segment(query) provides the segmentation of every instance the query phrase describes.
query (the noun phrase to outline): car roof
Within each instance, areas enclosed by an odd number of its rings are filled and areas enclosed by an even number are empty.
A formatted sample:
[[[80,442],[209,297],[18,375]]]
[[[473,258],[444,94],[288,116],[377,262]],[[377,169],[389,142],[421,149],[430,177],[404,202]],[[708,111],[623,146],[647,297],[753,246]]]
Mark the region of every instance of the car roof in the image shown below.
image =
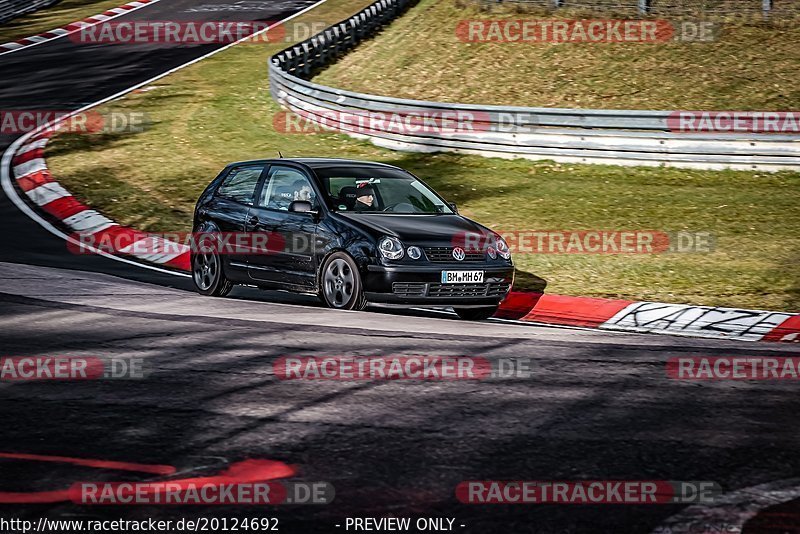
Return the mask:
[[[399,169],[399,167],[383,163],[335,158],[272,158],[274,159],[255,160],[232,163],[228,166],[264,163],[283,163],[290,162],[299,163],[312,168],[320,168],[334,166],[371,166],[395,169]]]

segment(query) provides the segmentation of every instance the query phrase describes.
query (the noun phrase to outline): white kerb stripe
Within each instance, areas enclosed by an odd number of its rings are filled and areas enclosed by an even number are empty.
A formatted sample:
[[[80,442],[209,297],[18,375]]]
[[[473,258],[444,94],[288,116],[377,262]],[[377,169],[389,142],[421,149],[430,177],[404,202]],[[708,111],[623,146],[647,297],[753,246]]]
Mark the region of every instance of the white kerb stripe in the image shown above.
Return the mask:
[[[42,158],[37,158],[18,165],[14,167],[14,174],[17,179],[40,171],[47,170],[47,166],[45,160]]]
[[[133,255],[139,258],[155,263],[165,263],[185,253],[190,252],[190,247],[155,236],[149,236],[120,249],[119,252],[123,254]]]
[[[106,229],[112,226],[118,226],[117,224],[94,210],[87,209],[63,220],[63,222],[76,232],[83,234],[93,234]]]
[[[39,139],[31,143],[27,144],[20,148],[18,155],[21,156],[31,151],[36,150],[40,150],[44,148],[49,143],[49,138],[42,138],[44,139]]]
[[[36,204],[39,206],[43,206],[51,202],[60,198],[66,197],[72,195],[62,186],[55,182],[51,182],[42,185],[26,192],[27,196]]]

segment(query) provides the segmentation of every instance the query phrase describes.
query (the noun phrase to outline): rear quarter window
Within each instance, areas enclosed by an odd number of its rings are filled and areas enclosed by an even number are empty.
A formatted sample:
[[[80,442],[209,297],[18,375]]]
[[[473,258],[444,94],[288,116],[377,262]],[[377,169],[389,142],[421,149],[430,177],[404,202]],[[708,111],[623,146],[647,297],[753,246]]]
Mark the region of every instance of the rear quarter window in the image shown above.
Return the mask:
[[[217,191],[217,196],[246,204],[252,204],[256,187],[263,170],[264,166],[248,166],[242,167],[234,168],[223,181]]]

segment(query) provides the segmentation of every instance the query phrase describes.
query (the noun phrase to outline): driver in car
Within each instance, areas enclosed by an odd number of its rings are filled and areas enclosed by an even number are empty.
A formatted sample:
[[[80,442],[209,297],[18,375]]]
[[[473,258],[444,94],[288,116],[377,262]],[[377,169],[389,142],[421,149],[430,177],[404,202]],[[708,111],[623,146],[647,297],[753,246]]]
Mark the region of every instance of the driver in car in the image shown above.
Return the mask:
[[[355,206],[355,211],[372,211],[376,209],[374,195],[374,190],[370,184],[363,183],[358,185],[357,191],[356,195],[357,195]]]
[[[310,184],[303,180],[296,180],[293,185],[294,192],[293,195],[295,201],[312,201],[312,190]]]

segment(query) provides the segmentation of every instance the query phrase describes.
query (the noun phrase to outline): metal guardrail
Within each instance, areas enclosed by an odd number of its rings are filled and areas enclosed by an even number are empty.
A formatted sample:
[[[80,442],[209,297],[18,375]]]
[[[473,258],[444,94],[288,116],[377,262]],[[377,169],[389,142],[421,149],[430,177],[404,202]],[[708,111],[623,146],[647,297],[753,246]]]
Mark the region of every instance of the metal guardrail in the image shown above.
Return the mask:
[[[413,0],[379,0],[361,12],[270,58],[269,71],[271,94],[281,105],[310,122],[328,127],[391,149],[424,152],[453,151],[498,157],[518,157],[573,162],[721,169],[800,170],[800,136],[783,135],[704,133],[677,133],[670,131],[671,111],[599,110],[497,106],[445,103],[393,98],[354,92],[328,87],[308,81],[313,73],[376,32],[410,6]],[[444,117],[462,116],[467,118],[468,128],[394,128],[389,121],[374,121],[369,119],[394,117],[435,117],[440,127]]]
[[[59,0],[0,0],[0,24],[17,17],[57,3]]]
[[[664,16],[736,16],[771,18],[792,17],[800,16],[800,5],[793,0],[480,0],[485,4],[510,3],[542,9],[554,9],[567,8],[584,10],[600,13],[615,13]]]

